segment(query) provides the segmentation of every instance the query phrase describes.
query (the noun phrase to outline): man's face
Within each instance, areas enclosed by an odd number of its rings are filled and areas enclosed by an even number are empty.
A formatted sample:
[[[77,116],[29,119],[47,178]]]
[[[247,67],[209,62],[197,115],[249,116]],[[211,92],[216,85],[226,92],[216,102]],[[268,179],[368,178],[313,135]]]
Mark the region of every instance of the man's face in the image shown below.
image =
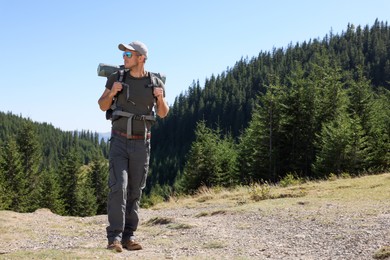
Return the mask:
[[[138,66],[141,61],[142,57],[138,52],[131,50],[126,49],[123,54],[124,64],[124,65],[126,69],[130,69],[134,67]]]

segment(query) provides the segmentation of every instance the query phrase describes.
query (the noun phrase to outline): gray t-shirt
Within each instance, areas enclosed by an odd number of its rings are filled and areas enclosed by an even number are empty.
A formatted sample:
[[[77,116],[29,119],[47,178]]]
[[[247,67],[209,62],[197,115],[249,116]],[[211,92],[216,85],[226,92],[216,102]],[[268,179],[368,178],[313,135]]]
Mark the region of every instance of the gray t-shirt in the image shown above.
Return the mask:
[[[117,102],[116,104],[118,109],[137,115],[151,115],[154,103],[153,89],[148,85],[152,83],[151,82],[149,74],[145,77],[139,78],[135,78],[131,76],[129,72],[126,72],[125,83],[130,87],[124,86],[121,92],[117,96]],[[145,131],[145,122],[148,133],[150,132],[152,121],[144,121],[133,119],[132,124],[132,135],[144,135]],[[128,117],[120,117],[119,119],[113,120],[112,125],[112,129],[123,133],[127,133],[127,125]],[[118,81],[118,72],[111,74],[106,83],[106,88],[111,89],[114,82]]]

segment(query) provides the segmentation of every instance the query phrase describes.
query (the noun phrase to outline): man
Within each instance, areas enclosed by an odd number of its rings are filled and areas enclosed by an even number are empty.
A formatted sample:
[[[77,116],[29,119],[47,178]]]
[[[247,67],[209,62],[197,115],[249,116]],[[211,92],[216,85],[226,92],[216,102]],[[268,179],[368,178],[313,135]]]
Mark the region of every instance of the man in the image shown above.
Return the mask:
[[[125,248],[132,251],[142,249],[141,244],[136,241],[134,234],[139,223],[138,211],[142,190],[145,186],[149,166],[151,127],[155,119],[152,112],[154,105],[158,116],[162,118],[168,114],[170,108],[165,100],[164,83],[145,70],[144,66],[148,56],[148,50],[145,44],[137,40],[128,44],[119,44],[118,48],[123,52],[124,66],[125,70],[114,73],[107,80],[104,91],[98,102],[101,110],[106,111],[112,109],[112,132],[109,157],[109,193],[107,207],[109,224],[107,230],[108,248],[120,252]]]

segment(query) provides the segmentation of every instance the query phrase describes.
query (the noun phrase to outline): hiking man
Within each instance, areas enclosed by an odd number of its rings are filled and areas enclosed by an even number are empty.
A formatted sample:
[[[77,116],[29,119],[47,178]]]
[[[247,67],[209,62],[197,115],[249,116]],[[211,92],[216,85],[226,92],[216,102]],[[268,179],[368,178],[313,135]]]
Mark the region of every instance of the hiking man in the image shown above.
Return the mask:
[[[169,107],[165,99],[164,83],[152,73],[145,70],[144,66],[148,56],[148,50],[145,44],[136,40],[128,44],[119,44],[118,49],[123,51],[124,69],[116,72],[108,77],[103,94],[98,101],[101,110],[112,112],[108,114],[112,122],[112,133],[110,141],[109,164],[109,193],[107,207],[108,219],[107,234],[108,244],[107,248],[121,253],[123,248],[130,250],[138,250],[143,248],[135,238],[134,232],[136,231],[139,222],[138,211],[142,191],[145,186],[149,166],[150,150],[151,127],[155,120],[153,106],[161,119],[169,113]]]

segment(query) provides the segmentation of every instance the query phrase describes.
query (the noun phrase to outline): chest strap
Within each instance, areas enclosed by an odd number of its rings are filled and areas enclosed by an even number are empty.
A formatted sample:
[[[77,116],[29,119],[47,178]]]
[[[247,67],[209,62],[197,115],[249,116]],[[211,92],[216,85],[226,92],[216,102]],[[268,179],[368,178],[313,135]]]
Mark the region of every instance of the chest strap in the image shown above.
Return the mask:
[[[147,139],[147,132],[146,120],[151,121],[156,121],[155,117],[151,115],[137,115],[123,111],[118,110],[114,110],[116,111],[113,111],[113,116],[119,116],[126,117],[128,118],[127,123],[127,134],[128,136],[132,136],[132,122],[133,118],[137,120],[140,120],[144,122],[145,132],[144,130],[145,140]]]

